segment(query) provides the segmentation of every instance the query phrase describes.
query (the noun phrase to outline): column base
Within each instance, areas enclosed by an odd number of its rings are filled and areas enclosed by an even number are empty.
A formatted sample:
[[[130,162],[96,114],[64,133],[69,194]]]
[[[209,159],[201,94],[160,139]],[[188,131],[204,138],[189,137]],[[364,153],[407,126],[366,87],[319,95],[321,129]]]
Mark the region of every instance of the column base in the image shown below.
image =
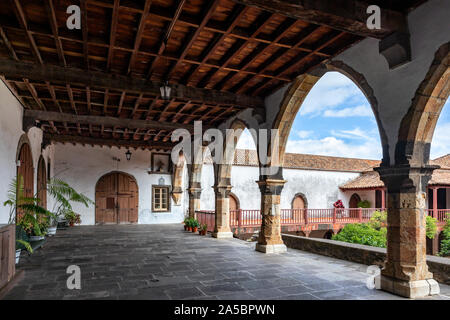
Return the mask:
[[[258,243],[257,242],[255,250],[260,252],[267,253],[283,253],[287,252],[287,248],[286,245],[282,244],[267,245],[263,245]]]
[[[231,232],[214,232],[213,234],[212,232],[212,237],[220,239],[227,238],[233,238],[233,233]]]
[[[409,298],[417,298],[426,297],[431,295],[435,295],[440,293],[439,284],[433,279],[423,280],[409,281],[405,281],[391,278],[381,275],[381,289],[388,292],[393,293],[397,295]]]

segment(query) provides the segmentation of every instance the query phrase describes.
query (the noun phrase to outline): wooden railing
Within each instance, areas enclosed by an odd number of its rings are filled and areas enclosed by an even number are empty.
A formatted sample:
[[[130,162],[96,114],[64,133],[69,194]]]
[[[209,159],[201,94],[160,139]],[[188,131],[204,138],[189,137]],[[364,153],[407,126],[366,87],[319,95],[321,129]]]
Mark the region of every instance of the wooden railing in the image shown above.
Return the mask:
[[[281,209],[281,225],[301,226],[311,224],[319,224],[332,223],[336,224],[359,223],[368,222],[375,211],[381,211],[384,209],[376,208],[334,208],[330,209]],[[238,210],[230,210],[230,228],[260,227],[262,221],[262,217],[259,209],[249,210],[240,209]],[[196,212],[197,218],[201,224],[208,224],[208,231],[213,231],[215,224],[215,211],[211,210],[200,210]],[[439,223],[444,223],[450,213],[450,209],[441,209],[435,210],[431,209],[427,209],[427,214],[436,218]]]
[[[429,216],[436,218],[439,223],[444,223],[450,214],[450,209],[428,209],[427,211]]]
[[[15,225],[0,225],[0,289],[6,285],[14,277],[15,271]]]

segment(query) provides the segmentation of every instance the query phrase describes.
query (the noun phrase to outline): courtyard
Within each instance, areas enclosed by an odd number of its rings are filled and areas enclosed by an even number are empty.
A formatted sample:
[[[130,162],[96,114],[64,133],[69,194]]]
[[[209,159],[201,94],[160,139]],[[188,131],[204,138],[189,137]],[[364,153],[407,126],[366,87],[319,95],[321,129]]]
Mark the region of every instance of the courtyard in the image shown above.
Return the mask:
[[[30,256],[23,254],[17,269],[25,271],[24,278],[8,294],[5,299],[160,299],[256,300],[315,300],[348,299],[378,300],[403,298],[378,290],[371,290],[366,287],[367,266],[292,249],[284,254],[265,255],[254,250],[254,244],[236,239],[216,239],[182,231],[182,224],[132,225],[82,226],[59,231],[56,236],[49,238],[44,247]],[[69,265],[78,265],[81,270],[81,290],[68,290],[66,284],[67,277],[66,270]],[[424,299],[450,299],[450,286],[440,284],[441,294]]]

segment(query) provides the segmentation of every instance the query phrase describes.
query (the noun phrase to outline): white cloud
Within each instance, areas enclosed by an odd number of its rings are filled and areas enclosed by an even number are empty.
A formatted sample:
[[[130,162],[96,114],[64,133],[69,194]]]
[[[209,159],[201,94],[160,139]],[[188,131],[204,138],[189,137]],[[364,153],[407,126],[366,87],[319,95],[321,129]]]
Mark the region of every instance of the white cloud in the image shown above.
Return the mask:
[[[286,151],[292,153],[297,153],[312,154],[334,156],[357,158],[377,159],[381,159],[381,143],[367,139],[364,143],[357,145],[351,144],[335,137],[330,136],[322,139],[289,140],[287,144]]]
[[[305,99],[299,112],[302,115],[309,115],[313,116],[321,114],[323,110],[331,109],[340,105],[345,102],[347,103],[350,101],[355,100],[359,101],[365,97],[357,86],[349,79],[343,75],[337,72],[329,72],[322,77],[311,90]]]
[[[367,105],[359,105],[359,106],[341,109],[342,110],[327,110],[326,109],[322,116],[329,117],[341,118],[352,117],[373,117],[374,115],[372,109]]]
[[[294,131],[297,136],[302,139],[309,137],[313,134],[313,131],[307,130],[296,130]]]
[[[450,153],[450,122],[442,123],[438,122],[433,136],[430,155],[431,159],[435,159],[436,158]]]

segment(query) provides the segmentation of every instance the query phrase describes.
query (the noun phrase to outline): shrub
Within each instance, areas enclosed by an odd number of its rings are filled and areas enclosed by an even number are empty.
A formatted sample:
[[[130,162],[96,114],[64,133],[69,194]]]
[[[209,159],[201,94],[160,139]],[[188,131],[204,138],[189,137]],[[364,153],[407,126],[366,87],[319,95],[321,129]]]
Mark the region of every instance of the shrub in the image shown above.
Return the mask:
[[[371,207],[371,203],[367,200],[363,200],[363,201],[358,202],[357,207],[360,208],[369,208]]]
[[[378,211],[374,211],[368,224],[371,227],[374,229],[379,230],[383,227],[386,227],[387,223],[387,212],[385,211],[380,211],[376,210]]]
[[[440,256],[444,256],[445,257],[450,256],[450,214],[447,215],[446,224],[443,229],[443,239],[441,242],[441,250],[439,253]]]
[[[333,240],[366,245],[377,247],[386,247],[386,228],[382,228],[379,230],[374,229],[367,224],[348,224],[337,234],[332,237]]]
[[[437,231],[437,223],[436,225],[437,219],[430,216],[426,216],[426,236],[430,239],[434,239],[435,236]]]

